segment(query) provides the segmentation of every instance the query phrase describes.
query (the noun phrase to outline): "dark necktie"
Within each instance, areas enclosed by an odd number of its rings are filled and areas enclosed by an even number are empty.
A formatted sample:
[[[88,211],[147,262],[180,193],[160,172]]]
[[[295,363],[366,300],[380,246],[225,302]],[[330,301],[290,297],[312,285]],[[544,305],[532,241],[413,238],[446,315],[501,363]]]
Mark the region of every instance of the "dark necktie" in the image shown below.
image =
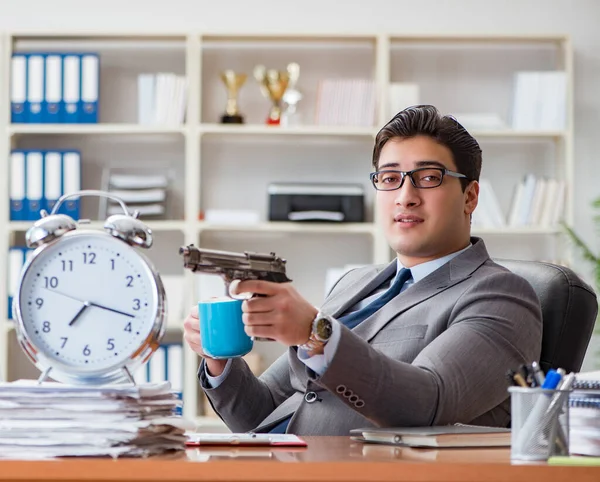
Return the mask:
[[[390,287],[380,296],[366,306],[348,315],[338,318],[339,321],[349,328],[353,328],[377,311],[400,293],[403,286],[411,277],[411,273],[410,269],[402,268],[395,278]],[[285,433],[291,418],[291,415],[279,423],[268,432],[270,433]]]
[[[403,267],[398,273],[391,285],[383,294],[364,307],[350,314],[338,318],[338,320],[346,326],[351,329],[355,327],[381,308],[400,293],[403,286],[411,277],[411,270]]]

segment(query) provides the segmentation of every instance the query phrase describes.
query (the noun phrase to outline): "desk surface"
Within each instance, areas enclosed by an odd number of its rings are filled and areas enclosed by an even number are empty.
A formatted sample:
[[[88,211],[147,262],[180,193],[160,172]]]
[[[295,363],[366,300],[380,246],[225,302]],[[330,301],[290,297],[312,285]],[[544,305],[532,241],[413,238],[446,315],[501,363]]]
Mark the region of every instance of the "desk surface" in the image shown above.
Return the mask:
[[[552,467],[545,464],[511,464],[508,449],[443,450],[411,449],[377,445],[367,445],[352,441],[346,437],[306,437],[308,448],[301,449],[237,448],[228,449],[219,447],[195,448],[173,457],[144,459],[67,459],[48,461],[0,461],[0,481],[85,481],[90,482],[111,481],[249,481],[321,482],[350,481],[470,481],[553,482],[562,481],[575,482],[600,481],[600,467]]]

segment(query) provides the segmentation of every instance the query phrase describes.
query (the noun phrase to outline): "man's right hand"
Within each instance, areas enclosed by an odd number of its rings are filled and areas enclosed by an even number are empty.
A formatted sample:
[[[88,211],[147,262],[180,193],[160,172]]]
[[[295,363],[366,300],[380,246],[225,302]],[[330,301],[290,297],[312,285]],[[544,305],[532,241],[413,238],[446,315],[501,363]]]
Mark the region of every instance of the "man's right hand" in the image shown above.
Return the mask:
[[[228,360],[210,358],[203,352],[200,335],[198,308],[196,304],[191,310],[184,322],[184,337],[187,343],[192,350],[205,359],[207,368],[211,376],[219,376],[223,371]]]

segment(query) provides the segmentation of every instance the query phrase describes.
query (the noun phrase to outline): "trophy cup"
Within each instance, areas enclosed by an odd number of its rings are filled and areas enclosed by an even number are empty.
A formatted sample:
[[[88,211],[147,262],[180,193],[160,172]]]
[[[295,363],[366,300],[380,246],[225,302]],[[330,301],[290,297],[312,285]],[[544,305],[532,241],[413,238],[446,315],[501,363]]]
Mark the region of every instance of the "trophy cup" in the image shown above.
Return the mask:
[[[299,112],[297,110],[297,104],[303,97],[300,91],[295,88],[299,77],[300,68],[297,63],[290,63],[287,68],[289,76],[288,86],[282,98],[283,102],[286,106],[282,114],[281,121],[281,126],[295,126],[301,123]]]
[[[220,76],[227,89],[228,96],[226,109],[226,113],[221,116],[221,123],[230,124],[242,124],[244,120],[243,116],[239,113],[237,99],[238,92],[242,85],[246,82],[247,74],[239,74],[231,70],[224,70]]]
[[[257,65],[254,69],[254,76],[258,83],[264,96],[271,99],[272,103],[266,123],[269,125],[280,125],[282,112],[281,105],[282,98],[288,86],[290,78],[290,64],[287,71],[279,71],[275,69],[267,69],[262,65]]]

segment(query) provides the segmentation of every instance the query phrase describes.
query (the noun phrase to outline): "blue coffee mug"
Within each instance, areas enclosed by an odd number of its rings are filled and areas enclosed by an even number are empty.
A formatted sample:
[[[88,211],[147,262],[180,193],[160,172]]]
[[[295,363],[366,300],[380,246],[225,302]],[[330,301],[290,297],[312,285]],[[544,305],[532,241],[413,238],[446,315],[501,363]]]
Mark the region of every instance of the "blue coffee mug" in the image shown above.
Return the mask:
[[[215,298],[198,302],[199,321],[201,341],[204,353],[211,358],[219,359],[240,357],[250,352],[253,346],[253,339],[245,333],[242,317],[242,306],[243,300],[227,298]]]

